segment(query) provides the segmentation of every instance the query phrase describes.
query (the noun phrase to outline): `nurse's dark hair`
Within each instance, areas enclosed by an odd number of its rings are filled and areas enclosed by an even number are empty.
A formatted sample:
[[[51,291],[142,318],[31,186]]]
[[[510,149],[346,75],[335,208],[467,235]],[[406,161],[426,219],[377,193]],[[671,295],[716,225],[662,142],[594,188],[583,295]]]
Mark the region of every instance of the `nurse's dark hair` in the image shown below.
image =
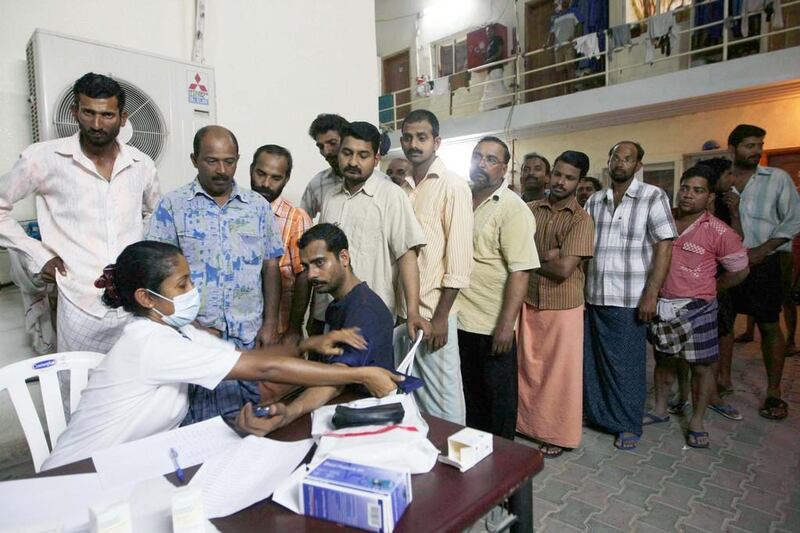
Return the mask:
[[[95,287],[103,289],[102,300],[105,305],[112,308],[122,307],[125,311],[140,315],[146,314],[148,310],[138,304],[135,298],[136,290],[142,288],[161,293],[161,284],[173,273],[178,257],[181,253],[180,249],[173,245],[155,241],[140,241],[126,247],[119,256],[116,263],[105,267],[102,276],[95,281]]]

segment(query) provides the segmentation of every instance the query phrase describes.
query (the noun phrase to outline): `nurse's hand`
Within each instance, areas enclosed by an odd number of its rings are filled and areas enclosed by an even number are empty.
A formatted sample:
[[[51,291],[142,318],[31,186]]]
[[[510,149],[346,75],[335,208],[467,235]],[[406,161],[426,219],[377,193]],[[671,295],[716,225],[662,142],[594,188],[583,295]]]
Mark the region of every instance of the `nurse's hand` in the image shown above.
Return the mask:
[[[310,351],[325,356],[333,356],[343,354],[343,349],[337,344],[346,344],[358,350],[365,350],[368,344],[360,334],[358,328],[349,328],[330,332],[324,335],[314,336],[310,337],[299,342],[298,346],[301,352],[305,353]]]
[[[285,426],[292,422],[295,418],[288,407],[282,403],[277,403],[269,405],[269,415],[266,417],[258,417],[254,414],[252,404],[248,402],[240,411],[236,420],[236,426],[240,431],[262,437],[281,427]]]
[[[392,393],[398,388],[397,383],[402,381],[406,378],[404,376],[395,374],[381,367],[370,366],[360,367],[364,375],[360,383],[367,388],[371,395],[378,398],[386,396]]]

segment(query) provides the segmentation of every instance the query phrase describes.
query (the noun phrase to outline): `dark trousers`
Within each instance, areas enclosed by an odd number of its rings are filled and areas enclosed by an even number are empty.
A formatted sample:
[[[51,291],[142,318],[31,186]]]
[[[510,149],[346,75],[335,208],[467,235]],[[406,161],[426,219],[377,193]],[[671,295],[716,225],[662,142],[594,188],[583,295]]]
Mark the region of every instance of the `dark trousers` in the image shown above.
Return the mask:
[[[509,351],[498,355],[492,355],[492,336],[468,332],[458,329],[458,340],[466,408],[466,422],[467,426],[513,440],[515,433],[517,413],[518,385],[516,346],[515,340]]]

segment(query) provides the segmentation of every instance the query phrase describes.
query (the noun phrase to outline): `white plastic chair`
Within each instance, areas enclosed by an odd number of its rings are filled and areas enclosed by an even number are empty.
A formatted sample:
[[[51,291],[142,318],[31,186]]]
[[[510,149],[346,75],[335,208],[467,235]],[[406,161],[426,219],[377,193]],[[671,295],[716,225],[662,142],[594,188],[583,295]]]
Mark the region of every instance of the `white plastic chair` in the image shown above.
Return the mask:
[[[39,472],[42,463],[49,456],[51,449],[48,444],[30,392],[26,383],[27,379],[38,377],[39,381],[50,442],[54,444],[66,427],[64,408],[58,376],[58,371],[70,371],[70,400],[69,405],[70,415],[76,409],[81,393],[87,384],[89,371],[98,365],[105,358],[103,354],[91,352],[64,352],[26,359],[6,366],[0,370],[0,393],[4,390],[8,391],[24,433],[31,453],[35,471]]]

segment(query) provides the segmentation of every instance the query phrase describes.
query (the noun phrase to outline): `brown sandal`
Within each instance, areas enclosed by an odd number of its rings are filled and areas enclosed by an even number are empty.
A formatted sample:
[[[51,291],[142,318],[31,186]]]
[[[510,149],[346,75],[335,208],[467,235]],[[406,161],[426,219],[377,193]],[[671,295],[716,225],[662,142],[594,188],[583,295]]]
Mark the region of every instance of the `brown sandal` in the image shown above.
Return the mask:
[[[771,397],[767,397],[762,407],[759,411],[760,416],[773,420],[780,420],[786,418],[788,415],[788,407],[787,403],[779,398]]]

